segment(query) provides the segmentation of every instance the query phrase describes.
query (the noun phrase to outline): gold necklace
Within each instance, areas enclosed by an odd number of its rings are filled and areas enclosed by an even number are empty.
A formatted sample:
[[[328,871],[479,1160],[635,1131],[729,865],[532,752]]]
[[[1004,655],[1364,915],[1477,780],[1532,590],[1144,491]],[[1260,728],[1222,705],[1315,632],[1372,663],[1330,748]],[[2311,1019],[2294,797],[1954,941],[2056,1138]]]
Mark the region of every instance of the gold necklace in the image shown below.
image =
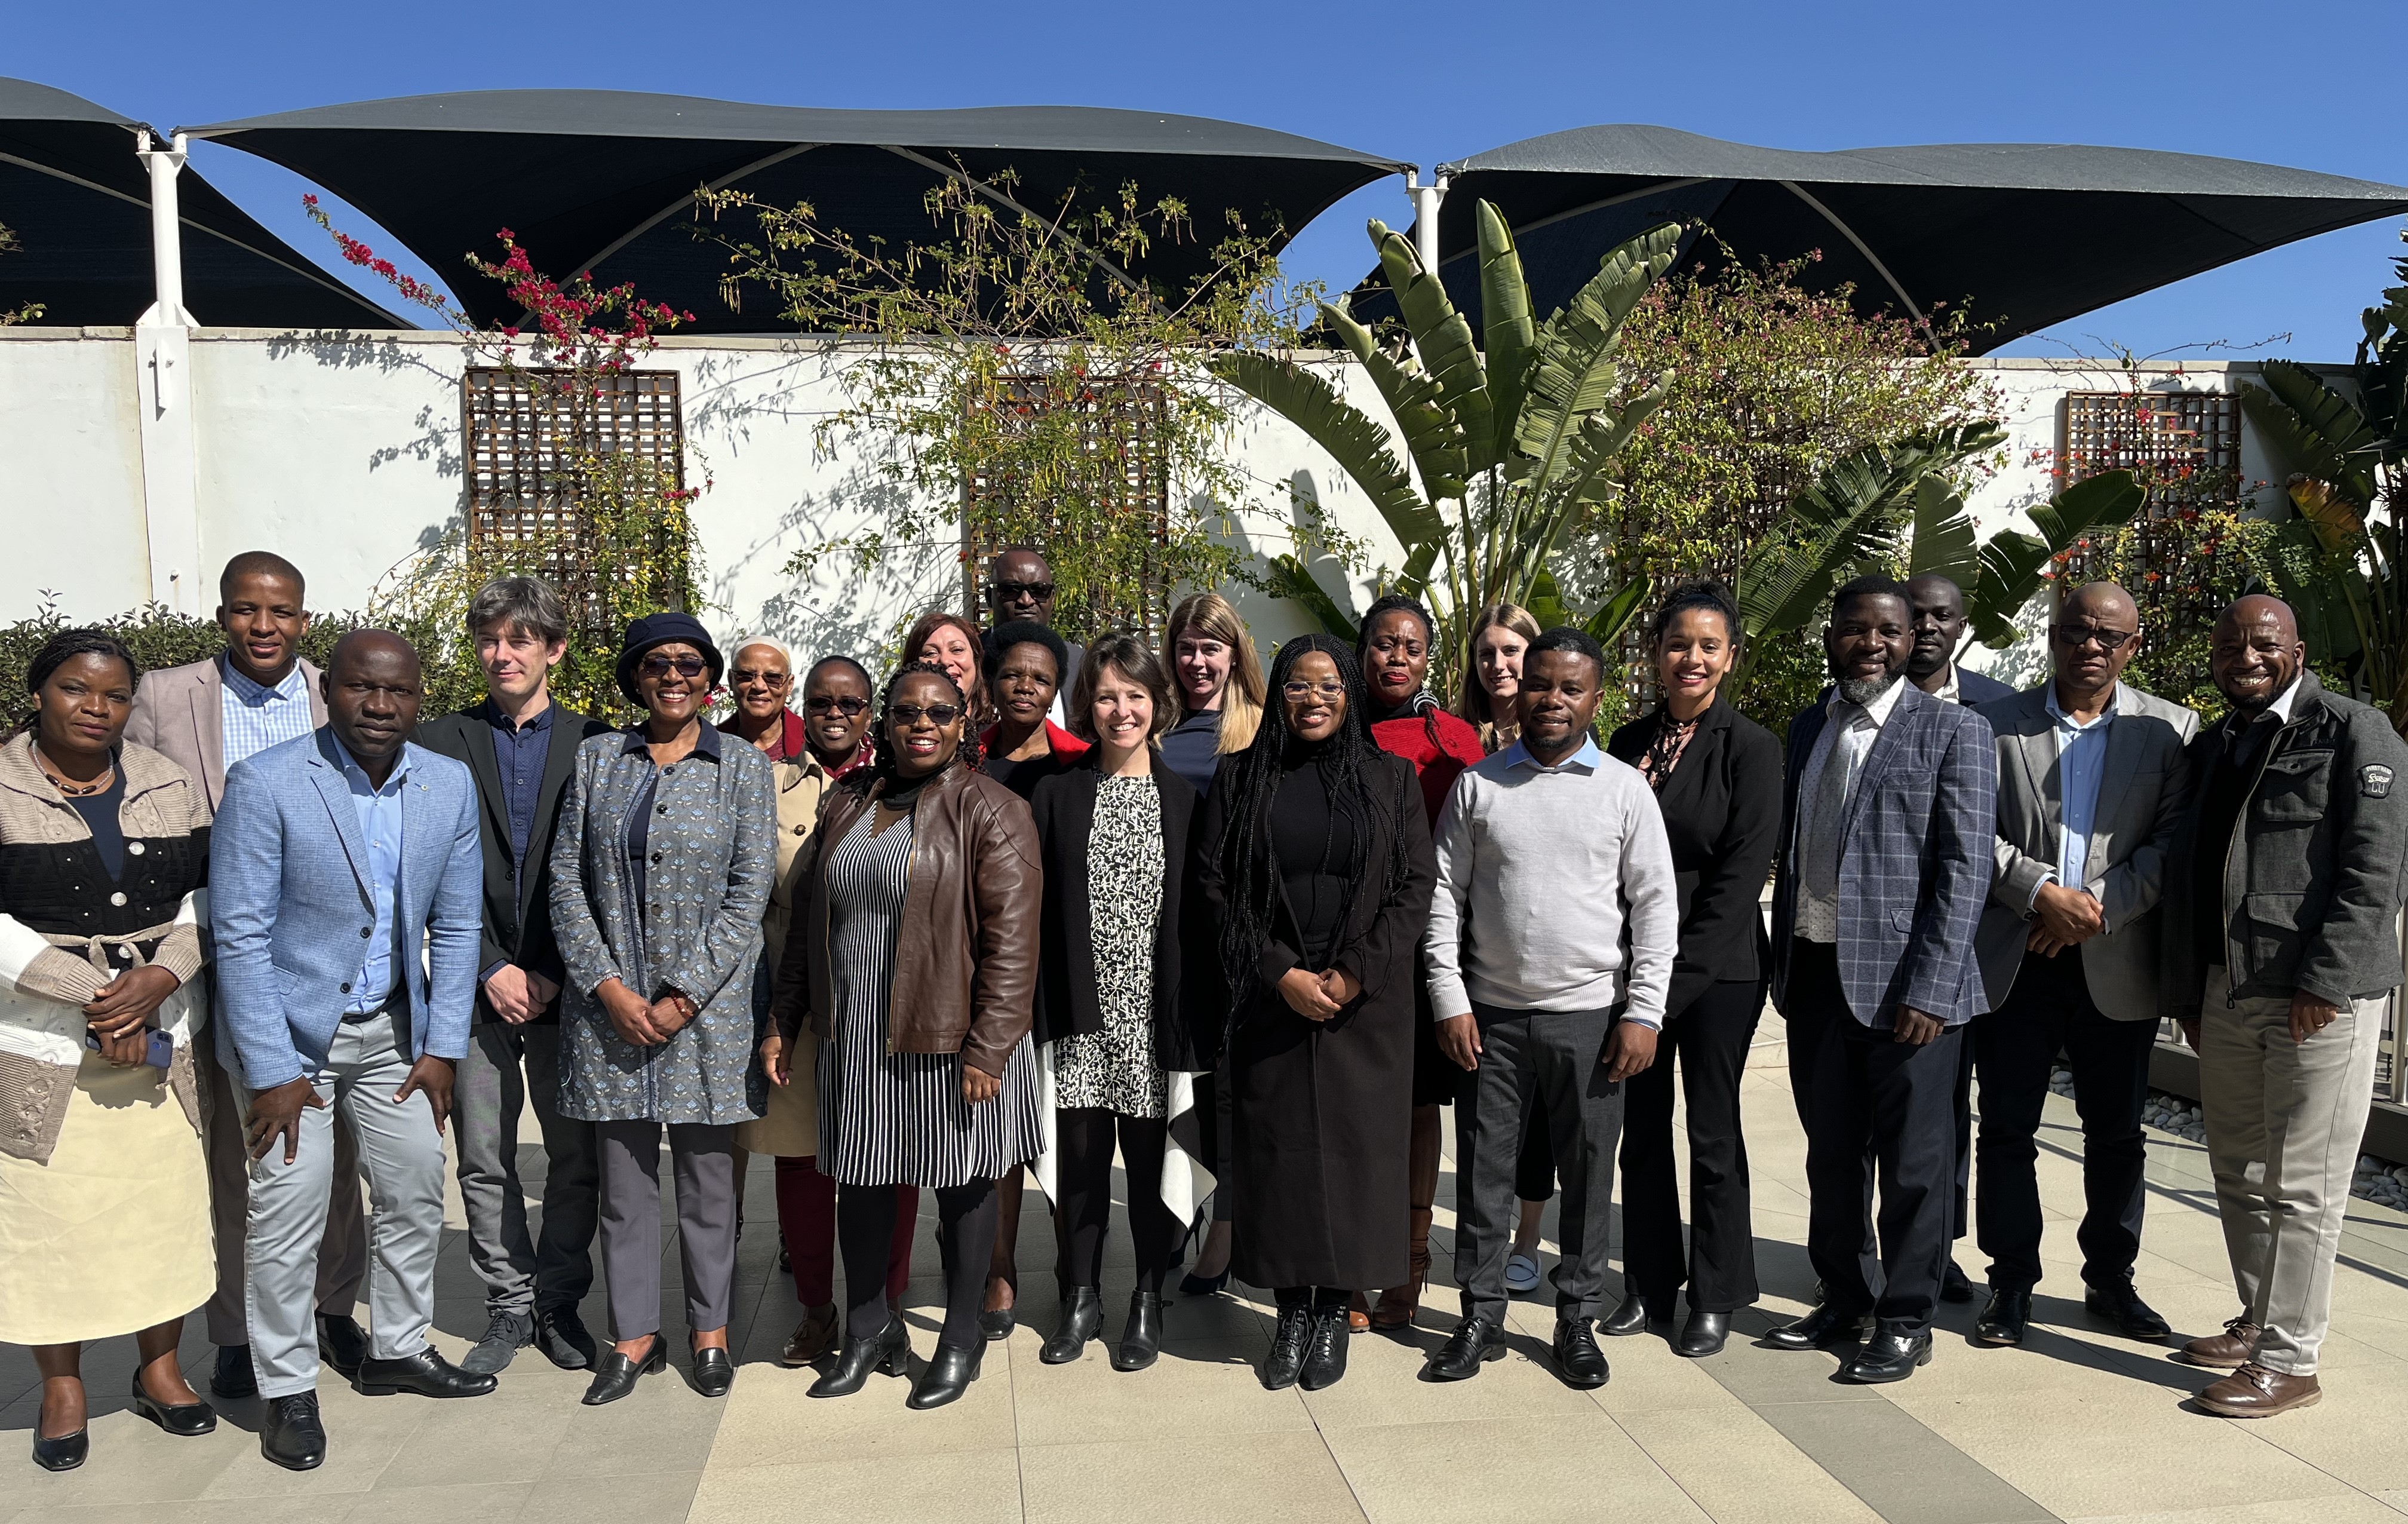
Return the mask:
[[[53,770],[36,743],[31,749],[38,765],[45,775],[63,795],[71,798],[82,798],[99,794],[107,789],[114,780],[114,762],[96,780],[88,784],[76,784],[68,782]]]

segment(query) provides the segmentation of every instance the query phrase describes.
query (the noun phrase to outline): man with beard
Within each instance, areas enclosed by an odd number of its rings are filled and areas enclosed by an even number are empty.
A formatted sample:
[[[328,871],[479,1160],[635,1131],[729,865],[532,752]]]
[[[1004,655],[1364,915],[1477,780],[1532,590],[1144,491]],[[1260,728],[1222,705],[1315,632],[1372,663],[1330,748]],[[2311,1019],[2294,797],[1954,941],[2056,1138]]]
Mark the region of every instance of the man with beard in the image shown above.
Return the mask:
[[[1789,725],[1782,858],[1774,887],[1772,999],[1788,1024],[1789,1064],[1808,1132],[1809,1250],[1824,1291],[1813,1312],[1768,1335],[1773,1348],[1810,1349],[1852,1342],[1874,1321],[1864,1347],[1842,1366],[1842,1378],[1870,1384],[1903,1380],[1932,1356],[1930,1329],[1947,1258],[1956,1150],[1951,1105],[1964,1026],[1985,1006],[1974,940],[1993,870],[1996,771],[1991,727],[1977,712],[1935,699],[1904,679],[1914,638],[1908,591],[1889,578],[1863,577],[1838,589],[1824,640],[1834,685],[1827,699],[1798,714]],[[1868,1255],[1869,1157],[1879,1173],[1878,1256]]]

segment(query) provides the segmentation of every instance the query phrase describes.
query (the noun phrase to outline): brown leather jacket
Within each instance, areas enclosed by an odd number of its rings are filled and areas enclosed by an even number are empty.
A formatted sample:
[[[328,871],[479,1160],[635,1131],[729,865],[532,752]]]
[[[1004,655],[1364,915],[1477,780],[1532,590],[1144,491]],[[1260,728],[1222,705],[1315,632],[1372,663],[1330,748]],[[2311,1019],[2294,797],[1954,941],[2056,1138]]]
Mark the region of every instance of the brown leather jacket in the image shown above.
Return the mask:
[[[966,1062],[999,1078],[1011,1049],[1032,1028],[1043,872],[1028,805],[990,779],[956,765],[925,786],[916,804],[906,904],[898,937],[888,1021],[890,1052],[963,1055]],[[790,1044],[807,1021],[823,1039],[830,1033],[836,972],[831,965],[825,857],[871,806],[869,795],[844,787],[830,791],[796,884],[796,904],[773,999],[773,1018]]]

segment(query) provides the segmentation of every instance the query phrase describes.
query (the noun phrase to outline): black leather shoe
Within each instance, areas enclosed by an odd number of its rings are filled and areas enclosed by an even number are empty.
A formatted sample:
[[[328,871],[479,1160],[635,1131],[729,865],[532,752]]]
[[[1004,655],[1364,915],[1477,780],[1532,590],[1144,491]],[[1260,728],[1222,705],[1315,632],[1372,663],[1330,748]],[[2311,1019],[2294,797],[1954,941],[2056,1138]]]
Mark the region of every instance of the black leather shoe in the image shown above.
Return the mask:
[[[1653,1302],[1644,1295],[1633,1293],[1627,1296],[1612,1315],[1597,1323],[1597,1331],[1611,1337],[1626,1337],[1643,1333],[1657,1315]]]
[[[1008,1340],[1016,1328],[1016,1312],[1012,1307],[981,1312],[978,1319],[981,1332],[987,1341],[994,1342]]]
[[[236,1400],[257,1396],[257,1385],[249,1344],[219,1346],[210,1384],[212,1393],[222,1398]]]
[[[1691,1359],[1708,1358],[1720,1353],[1724,1349],[1729,1334],[1730,1316],[1727,1312],[1710,1312],[1692,1309],[1674,1344],[1676,1353]]]
[[[1976,1296],[1976,1287],[1951,1258],[1945,1264],[1939,1295],[1942,1301],[1960,1304],[1972,1302]]]
[[[321,1313],[315,1317],[319,1349],[322,1363],[347,1377],[354,1377],[370,1356],[370,1345],[366,1335],[356,1320],[349,1315],[329,1315]]]
[[[1268,1390],[1282,1390],[1295,1386],[1299,1379],[1313,1322],[1309,1305],[1281,1305],[1269,1350],[1259,1372],[1262,1386]]]
[[[48,1438],[41,1437],[37,1419],[31,1457],[37,1465],[48,1471],[62,1472],[77,1469],[85,1463],[89,1450],[88,1428],[80,1428],[68,1435]]]
[[[846,1336],[836,1364],[821,1375],[806,1392],[811,1398],[833,1398],[850,1396],[861,1390],[872,1370],[894,1378],[907,1374],[910,1350],[908,1329],[900,1317],[893,1316],[878,1334],[859,1339]]]
[[[964,1349],[939,1343],[908,1399],[906,1406],[917,1410],[934,1409],[957,1401],[979,1377],[984,1348],[983,1343]]]
[[[1870,1332],[1870,1318],[1863,1314],[1843,1314],[1828,1304],[1819,1305],[1799,1320],[1770,1330],[1764,1339],[1770,1347],[1790,1350],[1821,1349],[1864,1338]]]
[[[1164,1334],[1166,1313],[1165,1299],[1159,1292],[1133,1291],[1122,1339],[1111,1359],[1115,1371],[1133,1372],[1146,1369],[1156,1361]]]
[[[1478,1374],[1481,1365],[1502,1359],[1507,1352],[1503,1326],[1482,1315],[1464,1317],[1443,1344],[1427,1359],[1419,1374],[1421,1380],[1439,1383],[1467,1380]]]
[[[364,1396],[392,1395],[405,1392],[437,1399],[478,1397],[494,1391],[498,1381],[493,1374],[469,1373],[453,1365],[430,1345],[409,1356],[392,1359],[366,1359],[358,1367],[354,1387]]]
[[[1977,1343],[1999,1347],[2019,1347],[2026,1340],[2031,1310],[2031,1295],[2028,1288],[1998,1287],[1993,1289],[1988,1301],[1974,1325],[1973,1337]]]
[[[1189,1272],[1182,1276],[1180,1287],[1180,1294],[1184,1297],[1208,1297],[1220,1294],[1230,1277],[1226,1270],[1217,1275],[1207,1277]]]
[[[1317,1391],[1335,1385],[1346,1373],[1351,1330],[1347,1309],[1341,1306],[1334,1309],[1316,1309],[1312,1316],[1310,1336],[1297,1384],[1305,1391]]]
[[[691,1385],[697,1393],[707,1398],[723,1398],[731,1389],[736,1373],[730,1352],[723,1347],[702,1347],[692,1350]]]
[[[614,1349],[602,1356],[581,1402],[582,1405],[598,1406],[617,1401],[630,1394],[641,1377],[666,1369],[667,1362],[665,1340],[655,1332],[651,1347],[640,1362]]]
[[[314,1391],[270,1399],[259,1438],[262,1456],[272,1463],[292,1471],[313,1471],[324,1461],[327,1448],[326,1435],[320,1417],[318,1399]]]
[[[2137,1340],[2155,1342],[2166,1339],[2172,1332],[2170,1325],[2140,1298],[2132,1285],[2128,1281],[2109,1287],[2091,1287],[2086,1291],[2085,1307],[2111,1322],[2126,1336]]]
[[[129,1406],[138,1415],[151,1421],[167,1433],[180,1437],[196,1437],[212,1432],[217,1426],[217,1414],[207,1402],[173,1405],[158,1402],[144,1391],[138,1369],[133,1382]]]
[[[1063,1302],[1063,1313],[1057,1330],[1041,1345],[1039,1359],[1050,1366],[1076,1362],[1082,1355],[1087,1342],[1101,1335],[1102,1318],[1099,1293],[1095,1287],[1073,1287]]]
[[[1933,1353],[1933,1340],[1928,1329],[1913,1335],[1877,1331],[1857,1355],[1842,1366],[1839,1374],[1842,1380],[1859,1384],[1886,1384],[1906,1380],[1917,1367],[1930,1362]]]
[[[1567,1386],[1583,1391],[1605,1386],[1610,1374],[1609,1363],[1596,1342],[1588,1318],[1558,1318],[1551,1344],[1560,1376]]]
[[[547,1359],[564,1371],[592,1369],[598,1356],[598,1346],[575,1306],[565,1306],[538,1311],[536,1317],[535,1344]]]

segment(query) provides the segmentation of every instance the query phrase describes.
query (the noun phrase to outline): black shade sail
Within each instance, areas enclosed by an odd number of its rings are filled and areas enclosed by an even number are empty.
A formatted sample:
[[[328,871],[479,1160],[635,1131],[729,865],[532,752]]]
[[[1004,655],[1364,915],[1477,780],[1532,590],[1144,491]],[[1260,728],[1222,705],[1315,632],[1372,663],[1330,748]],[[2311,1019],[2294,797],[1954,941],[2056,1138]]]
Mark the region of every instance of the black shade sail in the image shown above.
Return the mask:
[[[0,311],[39,303],[43,325],[132,325],[155,301],[149,174],[135,151],[141,124],[65,92],[28,81],[0,78],[0,222],[14,232],[20,251],[0,255]],[[317,266],[234,205],[188,165],[178,180],[185,308],[201,323],[221,326],[394,328],[406,325]]]
[[[1441,276],[1457,305],[1477,312],[1475,202],[1493,201],[1513,228],[1538,313],[1553,312],[1596,272],[1602,256],[1621,241],[1662,221],[1705,223],[1746,264],[1821,253],[1803,278],[1813,290],[1852,283],[1861,308],[1917,318],[1942,307],[1970,307],[1985,350],[2114,302],[2300,238],[2408,210],[2408,188],[2259,164],[2161,151],[2071,145],[1942,145],[1808,152],[1754,147],[1651,125],[1592,126],[1527,139],[1440,167],[1452,180],[1438,220]],[[1386,316],[1395,309],[1374,277],[1355,305],[1361,316]],[[1712,256],[1712,242],[1692,237],[1684,247],[1684,264]]]
[[[313,108],[188,129],[281,164],[364,210],[443,277],[479,323],[516,322],[520,314],[497,283],[474,274],[463,252],[495,257],[497,229],[511,228],[538,268],[562,278],[582,269],[605,285],[632,280],[639,295],[696,314],[686,333],[767,332],[786,326],[762,295],[745,312],[731,311],[718,295],[726,252],[690,233],[696,188],[739,188],[777,206],[810,201],[824,223],[897,246],[932,236],[924,195],[950,172],[987,183],[1007,167],[1018,175],[1011,198],[1046,215],[1077,185],[1108,194],[1133,181],[1146,203],[1175,196],[1186,203],[1197,236],[1184,245],[1155,244],[1142,273],[1177,290],[1203,273],[1231,208],[1257,234],[1292,234],[1337,198],[1404,165],[1296,136],[1209,119],[1093,108],[1044,107],[916,111],[821,109],[609,91],[521,90],[427,95]]]

